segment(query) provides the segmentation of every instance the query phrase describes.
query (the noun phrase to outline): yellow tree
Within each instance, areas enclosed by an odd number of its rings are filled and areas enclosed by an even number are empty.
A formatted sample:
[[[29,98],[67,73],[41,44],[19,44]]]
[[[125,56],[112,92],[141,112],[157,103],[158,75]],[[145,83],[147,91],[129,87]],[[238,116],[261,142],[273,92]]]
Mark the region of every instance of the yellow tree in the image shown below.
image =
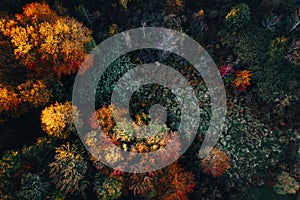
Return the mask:
[[[26,5],[23,9],[23,13],[16,14],[14,19],[0,19],[0,32],[9,39],[14,48],[14,54],[17,60],[38,75],[56,75],[59,77],[62,75],[68,75],[76,72],[87,54],[87,52],[84,45],[92,40],[92,32],[81,23],[72,18],[59,16],[45,3],[33,3]]]

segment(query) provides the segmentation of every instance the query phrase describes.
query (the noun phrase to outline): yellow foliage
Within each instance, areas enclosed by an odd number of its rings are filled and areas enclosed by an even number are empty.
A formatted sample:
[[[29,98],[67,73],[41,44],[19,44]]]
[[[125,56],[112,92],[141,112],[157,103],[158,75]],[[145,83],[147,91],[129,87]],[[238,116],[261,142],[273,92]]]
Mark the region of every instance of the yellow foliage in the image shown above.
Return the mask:
[[[126,9],[127,9],[127,5],[129,0],[119,0],[121,5]]]
[[[48,90],[44,82],[40,80],[38,80],[35,82],[31,80],[26,82],[19,85],[15,88],[11,86],[5,86],[0,83],[0,113],[4,111],[11,117],[18,117],[22,114],[26,112],[27,108],[34,107],[36,108],[49,102],[51,95],[52,95],[50,90]]]
[[[205,13],[203,9],[202,9],[198,11],[198,15],[202,17]]]
[[[61,159],[70,157],[74,157],[77,160],[83,160],[83,157],[79,154],[74,154],[74,150],[71,147],[69,143],[65,144],[67,145],[62,145],[62,147],[56,149],[56,153],[57,159]]]
[[[238,9],[236,8],[232,8],[232,10],[226,15],[225,19],[227,20],[232,17],[236,15],[238,11]]]
[[[17,110],[18,105],[20,104],[20,100],[17,93],[15,93],[13,88],[8,86],[3,86],[5,85],[0,84],[0,113],[4,111],[13,111]]]
[[[296,194],[297,192],[300,188],[300,184],[291,176],[286,172],[283,172],[277,176],[277,183],[274,187],[276,193],[283,195],[292,194]]]
[[[20,93],[20,99],[24,102],[28,102],[35,107],[39,107],[38,106],[44,105],[49,102],[51,95],[51,91],[48,90],[44,82],[40,80],[34,82],[31,80],[17,86],[17,89]]]
[[[283,37],[278,37],[274,40],[272,40],[272,45],[274,46],[276,44],[285,44],[287,42],[287,38]]]
[[[117,32],[118,27],[117,24],[113,23],[110,27],[109,30],[109,35],[112,36],[116,34]]]
[[[71,103],[67,102],[63,104],[56,102],[56,103],[51,105],[43,110],[41,116],[42,129],[48,134],[48,135],[66,139],[70,133],[76,131],[75,126],[74,124],[75,120],[79,120],[79,112],[75,106],[74,109],[74,114],[75,118],[73,118],[73,107]]]
[[[234,84],[236,88],[241,87],[249,86],[250,84],[250,76],[252,76],[252,75],[249,70],[244,70],[242,71],[237,71],[236,74],[236,78],[233,82],[233,84]]]
[[[85,57],[87,53],[84,47],[84,45],[92,40],[91,31],[82,24],[78,22],[73,18],[57,16],[46,4],[34,3],[25,6],[24,9],[23,14],[16,14],[16,20],[10,20],[0,19],[0,31],[9,38],[14,47],[14,53],[16,58],[22,63],[39,74],[55,74],[60,77],[62,74],[68,75],[77,71]]]

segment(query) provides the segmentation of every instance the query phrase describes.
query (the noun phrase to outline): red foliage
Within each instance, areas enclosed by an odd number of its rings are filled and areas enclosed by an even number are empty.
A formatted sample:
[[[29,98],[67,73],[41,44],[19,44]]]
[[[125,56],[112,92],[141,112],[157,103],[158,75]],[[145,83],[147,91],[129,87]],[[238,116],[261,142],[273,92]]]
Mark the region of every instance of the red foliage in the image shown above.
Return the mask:
[[[220,72],[222,78],[226,76],[228,74],[233,72],[234,71],[233,66],[232,64],[224,64],[226,65],[222,65],[219,69],[219,73]]]
[[[222,151],[218,149],[214,148],[209,152],[209,153],[201,162],[201,167],[204,173],[214,175],[212,176],[216,177],[223,175],[226,171],[226,170],[230,168],[229,157]]]
[[[174,163],[167,167],[162,176],[159,182],[160,182],[160,189],[158,193],[159,193],[159,199],[170,200],[178,199],[179,200],[188,200],[188,196],[187,195],[193,191],[193,188],[197,185],[194,181],[194,177],[192,173],[184,171],[184,169],[177,164],[179,163]]]

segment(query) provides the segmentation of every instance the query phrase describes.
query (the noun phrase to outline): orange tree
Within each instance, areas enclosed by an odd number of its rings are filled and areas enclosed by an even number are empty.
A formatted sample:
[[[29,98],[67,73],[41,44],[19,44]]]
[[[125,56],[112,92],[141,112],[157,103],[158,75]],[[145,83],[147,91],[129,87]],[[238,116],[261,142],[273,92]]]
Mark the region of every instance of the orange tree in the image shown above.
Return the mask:
[[[14,19],[4,18],[0,19],[0,32],[9,39],[14,49],[14,55],[17,60],[28,68],[33,74],[42,75],[55,75],[59,77],[62,75],[69,75],[77,71],[87,52],[84,45],[91,41],[92,41],[91,31],[82,24],[72,18],[59,16],[45,3],[32,3],[27,5],[23,9],[23,13],[16,14]]]

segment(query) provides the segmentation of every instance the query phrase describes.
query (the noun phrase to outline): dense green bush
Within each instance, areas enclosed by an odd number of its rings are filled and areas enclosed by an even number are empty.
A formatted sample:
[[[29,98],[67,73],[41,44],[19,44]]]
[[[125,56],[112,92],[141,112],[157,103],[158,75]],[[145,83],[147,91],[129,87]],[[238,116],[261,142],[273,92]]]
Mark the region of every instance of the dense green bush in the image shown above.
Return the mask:
[[[47,183],[42,181],[41,177],[39,175],[35,174],[28,173],[28,174],[23,175],[21,182],[21,188],[17,193],[17,195],[16,195],[18,199],[29,200],[38,200],[45,199],[47,193],[48,185]]]
[[[251,17],[251,14],[249,6],[246,4],[238,4],[233,7],[232,7],[230,11],[225,17],[225,25],[229,30],[233,32],[241,29],[248,25],[249,22]]]
[[[228,170],[228,176],[230,180],[234,182],[236,186],[245,186],[245,184],[263,184],[266,177],[271,170],[273,168],[279,165],[284,155],[284,145],[290,142],[299,140],[299,132],[296,130],[289,130],[283,131],[277,130],[273,130],[265,124],[253,116],[252,109],[244,105],[235,104],[233,109],[230,109],[227,117],[225,130],[219,141],[219,147],[229,154],[231,161],[231,169]]]

